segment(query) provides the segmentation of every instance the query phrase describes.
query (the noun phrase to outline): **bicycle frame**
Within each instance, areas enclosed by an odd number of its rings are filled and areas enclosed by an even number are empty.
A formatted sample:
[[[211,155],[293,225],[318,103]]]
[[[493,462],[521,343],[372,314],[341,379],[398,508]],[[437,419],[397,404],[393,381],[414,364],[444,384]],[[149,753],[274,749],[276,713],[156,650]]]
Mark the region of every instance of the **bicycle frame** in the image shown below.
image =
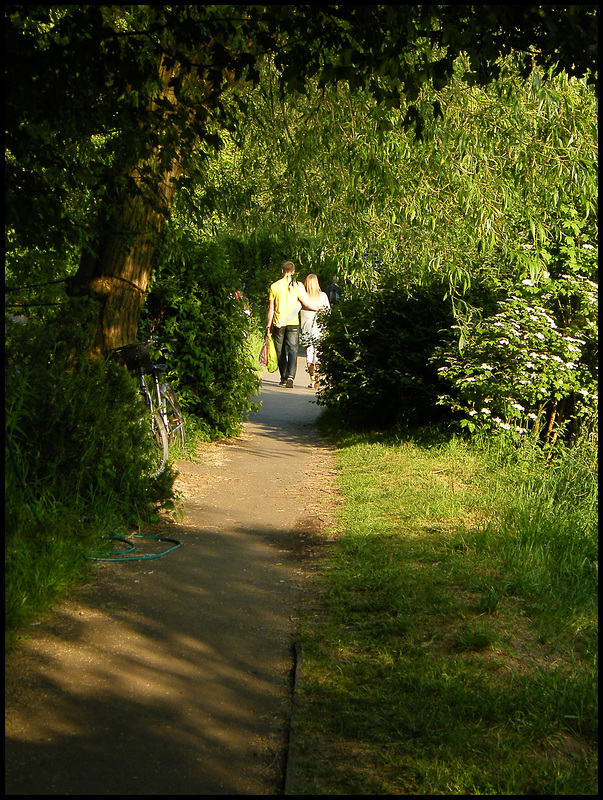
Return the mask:
[[[141,394],[151,412],[158,412],[166,429],[170,443],[178,436],[183,446],[185,445],[184,420],[176,400],[167,383],[160,383],[159,374],[168,370],[166,364],[153,364],[149,372],[145,372],[142,368],[137,369]],[[170,407],[177,416],[177,421],[175,425],[168,412]],[[149,373],[152,377],[152,390],[150,389],[145,375]]]
[[[145,374],[141,368],[139,371],[139,380],[141,391],[145,396],[151,410],[158,410],[167,428],[167,422],[165,412],[165,404],[162,400],[161,385],[159,381],[158,373],[167,371],[167,365],[163,364],[154,364],[151,369],[151,373],[153,381],[153,394],[149,389]]]
[[[138,381],[140,394],[152,417],[157,417],[157,422],[164,429],[167,443],[170,444],[177,440],[181,443],[183,450],[186,446],[185,421],[174,393],[167,382],[161,383],[160,374],[166,372],[169,367],[165,364],[152,362],[148,348],[149,344],[160,344],[155,339],[144,342],[139,342],[116,349],[121,355],[126,365],[135,375]],[[152,386],[147,379],[147,375],[152,376]]]

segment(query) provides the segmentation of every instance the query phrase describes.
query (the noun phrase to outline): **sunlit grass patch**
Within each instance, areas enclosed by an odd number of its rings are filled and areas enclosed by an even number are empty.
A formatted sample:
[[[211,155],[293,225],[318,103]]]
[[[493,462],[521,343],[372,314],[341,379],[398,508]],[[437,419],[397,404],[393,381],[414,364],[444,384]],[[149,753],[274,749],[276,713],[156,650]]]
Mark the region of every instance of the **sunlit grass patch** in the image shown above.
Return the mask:
[[[535,553],[547,541],[546,527],[534,536],[520,526],[510,531],[504,520],[518,520],[532,497],[541,509],[550,487],[534,465],[531,477],[504,462],[492,479],[492,457],[461,442],[396,440],[347,434],[339,453],[343,502],[339,519],[343,531],[324,566],[320,604],[307,616],[303,630],[304,676],[300,689],[304,701],[298,724],[302,746],[299,793],[416,794],[595,793],[596,752],[596,592],[582,573],[558,576],[557,568],[564,541],[570,549],[574,544],[560,534],[555,559]],[[569,522],[573,512],[561,502],[556,510]],[[579,545],[592,557],[587,534]],[[529,478],[536,497],[524,488]],[[596,491],[595,483],[582,490]],[[563,584],[563,596],[554,593]]]

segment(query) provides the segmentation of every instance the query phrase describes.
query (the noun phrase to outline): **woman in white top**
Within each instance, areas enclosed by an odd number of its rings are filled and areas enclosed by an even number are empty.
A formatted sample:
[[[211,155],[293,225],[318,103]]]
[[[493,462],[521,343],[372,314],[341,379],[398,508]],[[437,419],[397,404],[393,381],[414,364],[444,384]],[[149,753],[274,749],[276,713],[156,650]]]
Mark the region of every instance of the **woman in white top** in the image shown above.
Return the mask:
[[[301,344],[306,347],[307,370],[310,376],[310,383],[308,388],[315,389],[319,383],[318,371],[319,359],[318,344],[324,332],[320,323],[321,314],[330,309],[330,304],[326,293],[321,291],[318,279],[315,274],[308,274],[305,283],[305,288],[314,305],[319,305],[319,311],[312,311],[304,309],[300,310],[301,336]]]

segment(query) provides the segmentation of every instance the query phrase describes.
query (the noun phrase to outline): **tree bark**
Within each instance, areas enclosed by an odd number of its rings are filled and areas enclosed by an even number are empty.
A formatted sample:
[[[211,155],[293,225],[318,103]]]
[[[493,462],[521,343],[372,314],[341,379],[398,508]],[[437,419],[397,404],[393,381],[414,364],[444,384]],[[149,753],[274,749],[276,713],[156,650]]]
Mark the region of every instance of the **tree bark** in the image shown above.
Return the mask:
[[[132,193],[125,198],[119,215],[105,239],[102,251],[88,282],[89,291],[99,302],[99,306],[94,335],[94,347],[96,351],[105,350],[135,341],[140,317],[153,265],[153,260],[166,218],[164,214],[156,210],[146,190],[140,194]],[[178,164],[173,164],[171,170],[165,174],[157,190],[155,202],[167,212],[175,195],[176,183],[181,171]]]
[[[161,152],[157,148],[151,157],[130,170],[128,184],[131,188],[125,191],[121,204],[114,213],[112,222],[96,249],[96,255],[83,254],[77,274],[69,287],[70,295],[75,296],[86,294],[98,301],[93,322],[93,352],[101,352],[136,341],[139,320],[153,265],[153,261],[163,228],[177,188],[177,183],[182,171],[178,154],[167,169],[161,167]],[[159,67],[163,87],[162,96],[175,105],[177,101],[168,81],[177,73],[178,65],[169,68]]]
[[[544,433],[544,443],[548,445],[555,421],[557,414],[557,399],[553,397],[551,405],[551,410],[549,420],[546,429]]]

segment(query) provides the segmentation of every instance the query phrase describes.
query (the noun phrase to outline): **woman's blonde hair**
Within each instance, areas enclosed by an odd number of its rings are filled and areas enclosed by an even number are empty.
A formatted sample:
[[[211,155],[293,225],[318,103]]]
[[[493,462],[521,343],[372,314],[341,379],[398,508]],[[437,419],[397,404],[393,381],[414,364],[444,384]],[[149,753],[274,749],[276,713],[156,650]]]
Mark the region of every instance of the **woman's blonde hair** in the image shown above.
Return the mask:
[[[308,275],[305,281],[305,288],[308,294],[313,298],[318,298],[321,292],[321,290],[318,279],[317,275],[312,273]]]

